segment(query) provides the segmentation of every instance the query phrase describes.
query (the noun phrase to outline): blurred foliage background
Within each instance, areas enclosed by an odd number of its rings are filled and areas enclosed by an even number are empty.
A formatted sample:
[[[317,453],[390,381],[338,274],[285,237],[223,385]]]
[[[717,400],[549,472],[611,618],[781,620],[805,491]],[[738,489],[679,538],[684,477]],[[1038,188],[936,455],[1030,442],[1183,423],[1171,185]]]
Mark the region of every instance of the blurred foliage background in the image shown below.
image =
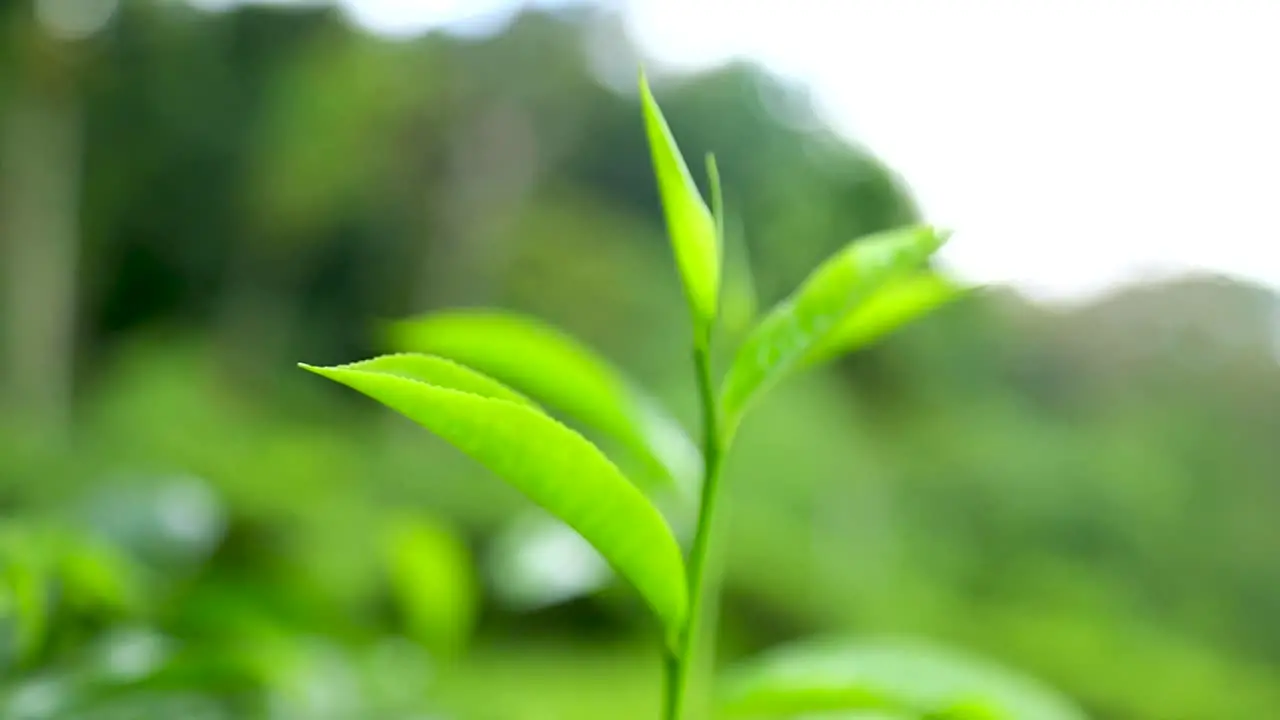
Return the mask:
[[[654,718],[659,680],[652,635],[630,594],[605,579],[595,558],[506,487],[442,444],[353,395],[295,370],[294,362],[341,363],[379,352],[378,321],[449,306],[499,306],[539,315],[586,339],[692,422],[688,328],[665,237],[633,85],[639,56],[610,14],[589,10],[522,12],[496,33],[390,40],[359,32],[327,6],[202,11],[177,2],[2,2],[0,6],[0,368],[0,718],[45,718]],[[1275,297],[1226,278],[1190,277],[1129,288],[1083,307],[1041,308],[1002,288],[989,289],[830,369],[785,386],[748,423],[729,466],[730,521],[722,659],[810,634],[917,635],[965,647],[1040,676],[1077,697],[1100,720],[1255,720],[1280,714],[1280,368],[1273,350]],[[823,129],[800,92],[745,64],[687,77],[650,72],[687,157],[717,151],[736,236],[748,245],[762,305],[778,300],[820,259],[855,235],[915,219],[908,187],[872,156]]]

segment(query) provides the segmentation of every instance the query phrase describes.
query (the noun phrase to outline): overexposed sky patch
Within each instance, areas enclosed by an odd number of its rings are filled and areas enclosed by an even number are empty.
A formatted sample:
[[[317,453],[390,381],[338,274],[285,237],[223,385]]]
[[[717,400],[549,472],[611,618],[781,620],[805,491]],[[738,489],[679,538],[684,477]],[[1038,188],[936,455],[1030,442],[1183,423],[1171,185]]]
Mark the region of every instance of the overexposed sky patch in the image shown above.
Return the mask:
[[[1079,299],[1141,275],[1200,269],[1232,274],[1280,287],[1280,234],[1272,219],[1280,198],[1280,3],[1274,0],[789,0],[784,3],[735,0],[606,0],[621,9],[636,40],[655,61],[693,69],[740,57],[756,59],[781,75],[809,86],[831,125],[868,146],[904,176],[930,220],[957,231],[943,258],[958,273],[974,281],[1012,284],[1045,299]],[[378,32],[399,34],[505,15],[512,0],[339,0],[354,20]],[[536,5],[565,4],[576,0],[537,0]]]
[[[1117,281],[1149,273],[1208,268],[1280,286],[1280,234],[1273,219],[1280,197],[1280,3],[1257,0],[1078,0],[871,1],[790,0],[785,5],[724,0],[632,0],[627,11],[636,35],[658,57],[701,65],[728,56],[751,56],[812,87],[832,124],[859,139],[905,176],[930,219],[957,230],[944,258],[957,272],[983,282],[1010,282],[1041,297],[1068,298],[1094,293]]]

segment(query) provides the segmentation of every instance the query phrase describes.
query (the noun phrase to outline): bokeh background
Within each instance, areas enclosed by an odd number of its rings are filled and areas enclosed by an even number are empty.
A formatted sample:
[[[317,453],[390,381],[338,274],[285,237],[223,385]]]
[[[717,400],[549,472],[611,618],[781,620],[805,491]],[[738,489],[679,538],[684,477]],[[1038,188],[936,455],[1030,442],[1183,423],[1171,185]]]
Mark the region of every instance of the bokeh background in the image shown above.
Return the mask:
[[[536,314],[582,337],[694,425],[687,322],[658,207],[634,85],[642,61],[688,158],[718,153],[735,238],[747,247],[761,308],[783,297],[816,262],[856,235],[926,217],[958,229],[943,263],[988,288],[868,350],[780,388],[747,423],[729,465],[729,543],[720,657],[729,660],[797,636],[910,634],[965,648],[1047,679],[1102,720],[1255,720],[1280,716],[1280,384],[1274,224],[1246,223],[1280,195],[1275,173],[1233,174],[1224,159],[1277,155],[1253,106],[1268,55],[1208,24],[1219,7],[1261,38],[1274,19],[1238,3],[1118,3],[1127,13],[1071,17],[1098,34],[1041,48],[1011,5],[969,23],[1007,41],[980,62],[939,40],[949,34],[926,3],[890,23],[868,3],[850,3],[844,56],[838,17],[812,3],[760,3],[776,11],[673,3],[259,4],[126,0],[2,0],[0,11],[0,718],[596,719],[656,717],[659,681],[652,632],[636,602],[573,537],[451,449],[351,393],[295,370],[294,362],[347,362],[380,352],[377,322],[444,307],[495,306]],[[986,76],[988,94],[930,97],[920,67],[960,82]],[[1056,73],[1010,71],[1051,56]],[[1165,260],[1163,273],[1135,277],[1132,265]],[[787,55],[809,37],[829,55]],[[1106,93],[1080,90],[1101,75],[1118,76]],[[1121,65],[1121,44],[1144,65]]]

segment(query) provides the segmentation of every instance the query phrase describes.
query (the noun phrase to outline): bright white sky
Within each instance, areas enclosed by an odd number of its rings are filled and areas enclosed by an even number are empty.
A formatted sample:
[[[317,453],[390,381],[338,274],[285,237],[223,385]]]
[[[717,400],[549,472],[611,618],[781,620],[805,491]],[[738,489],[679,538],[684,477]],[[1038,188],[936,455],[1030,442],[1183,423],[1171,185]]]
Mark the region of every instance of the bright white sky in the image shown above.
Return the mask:
[[[957,231],[943,258],[959,274],[977,282],[1007,282],[1043,299],[1083,299],[1120,281],[1153,273],[1207,268],[1280,286],[1280,232],[1272,220],[1280,206],[1280,0],[614,0],[647,54],[665,64],[700,67],[738,56],[758,59],[780,74],[809,85],[831,124],[867,145],[905,177],[930,220]],[[342,0],[354,19],[373,29],[400,33],[502,11],[511,0]]]

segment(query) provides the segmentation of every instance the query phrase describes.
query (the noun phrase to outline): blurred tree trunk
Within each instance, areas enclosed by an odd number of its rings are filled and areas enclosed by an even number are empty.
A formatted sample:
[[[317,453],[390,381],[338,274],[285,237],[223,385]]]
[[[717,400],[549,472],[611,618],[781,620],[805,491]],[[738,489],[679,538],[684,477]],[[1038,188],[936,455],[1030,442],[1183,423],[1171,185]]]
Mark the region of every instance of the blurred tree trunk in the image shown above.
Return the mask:
[[[455,129],[447,139],[444,179],[436,185],[435,195],[426,206],[432,215],[433,240],[423,261],[421,278],[413,302],[417,310],[443,305],[492,303],[495,279],[505,268],[503,249],[499,244],[507,224],[515,221],[535,186],[547,160],[541,153],[529,113],[515,103],[501,101],[484,106],[478,113],[462,112]]]
[[[23,44],[12,70],[10,92],[0,120],[0,280],[5,290],[3,333],[4,398],[20,410],[30,429],[61,432],[69,419],[75,360],[79,212],[82,154],[82,123],[70,47],[46,38],[32,22],[14,34]]]

